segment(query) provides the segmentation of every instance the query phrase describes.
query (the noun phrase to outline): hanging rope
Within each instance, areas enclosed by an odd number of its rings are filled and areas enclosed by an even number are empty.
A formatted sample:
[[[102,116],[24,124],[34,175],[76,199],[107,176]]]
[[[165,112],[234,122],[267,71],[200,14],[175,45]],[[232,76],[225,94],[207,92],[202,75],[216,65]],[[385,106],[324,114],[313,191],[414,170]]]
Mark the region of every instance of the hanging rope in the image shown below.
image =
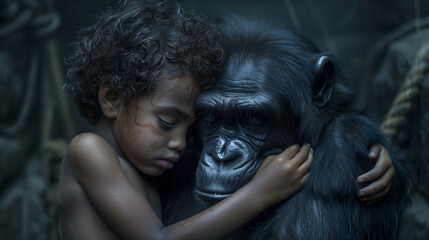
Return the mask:
[[[406,118],[412,107],[414,100],[419,93],[420,87],[426,75],[429,71],[429,44],[422,47],[417,54],[415,58],[414,63],[412,67],[408,73],[404,82],[399,90],[397,95],[393,101],[392,105],[381,125],[381,129],[385,135],[389,138],[393,138],[398,131],[400,127],[404,126],[406,122]]]
[[[34,6],[23,4],[16,2],[11,2],[5,7],[6,11],[4,14],[10,16],[10,23],[4,25],[0,24],[0,47],[7,47],[6,41],[12,39],[15,43],[21,39],[14,38],[15,35],[39,38],[47,36],[55,32],[60,24],[61,18],[57,12],[51,11],[45,14],[36,14]],[[21,130],[28,121],[28,117],[33,107],[34,97],[34,90],[38,80],[38,75],[40,71],[40,50],[37,43],[32,43],[31,47],[30,62],[28,72],[28,79],[25,83],[24,89],[22,89],[23,96],[23,102],[18,114],[13,122],[9,124],[0,123],[0,135],[5,135],[10,137],[14,136]],[[50,65],[55,69],[51,70],[56,73],[60,71],[57,66],[59,61],[56,57]],[[63,96],[59,97],[63,112],[69,111],[67,107]],[[61,86],[56,89],[61,95],[63,91],[61,90],[62,82],[59,83],[55,82],[56,86]],[[54,81],[63,81],[60,74],[55,74]],[[67,124],[68,136],[70,139],[72,126],[71,124]],[[65,118],[66,123],[70,122],[70,118],[67,114]],[[49,56],[54,55],[48,50]]]

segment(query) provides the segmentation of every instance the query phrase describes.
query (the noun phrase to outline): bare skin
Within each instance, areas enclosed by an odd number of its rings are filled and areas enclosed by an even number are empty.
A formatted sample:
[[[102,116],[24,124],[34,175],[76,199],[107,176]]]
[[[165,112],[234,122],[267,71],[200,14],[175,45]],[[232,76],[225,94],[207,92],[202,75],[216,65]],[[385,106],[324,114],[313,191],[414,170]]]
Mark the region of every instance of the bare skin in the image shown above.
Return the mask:
[[[232,195],[214,206],[190,218],[169,226],[164,226],[161,220],[161,206],[156,184],[150,176],[158,176],[178,162],[179,153],[185,146],[185,136],[186,130],[193,120],[193,103],[199,91],[197,84],[189,74],[176,71],[164,71],[158,82],[159,86],[150,96],[140,97],[125,106],[121,98],[104,84],[100,87],[99,99],[103,115],[96,125],[94,132],[80,134],[71,141],[62,166],[59,190],[60,228],[62,239],[220,239],[253,218],[266,208],[286,199],[301,189],[305,181],[312,162],[313,154],[309,145],[299,146],[293,145],[277,156],[270,156],[265,160],[252,180]]]
[[[193,121],[193,103],[200,90],[189,74],[172,74],[166,71],[159,81],[160,87],[151,95],[140,98],[125,106],[122,99],[102,83],[99,93],[99,100],[104,114],[97,124],[93,133],[80,134],[71,141],[62,165],[59,195],[60,211],[60,225],[62,239],[197,239],[210,237],[214,239],[222,238],[257,215],[267,207],[286,199],[298,191],[303,186],[312,161],[312,152],[308,144],[301,147],[293,145],[277,156],[271,156],[266,159],[253,179],[230,197],[211,208],[190,218],[170,226],[163,226],[161,219],[161,206],[156,184],[150,176],[159,176],[167,169],[172,168],[185,144],[184,136],[187,128]],[[365,194],[359,195],[371,203],[382,198],[388,191],[394,174],[394,170],[388,153],[381,145],[374,145],[370,150],[369,158],[377,160],[376,168],[359,177],[358,182],[379,179],[364,189]]]
[[[376,161],[374,168],[368,172],[358,177],[357,181],[360,183],[371,181],[377,178],[377,180],[363,189],[359,190],[358,195],[361,201],[369,205],[381,201],[388,192],[392,183],[395,172],[390,156],[388,152],[381,144],[375,144],[370,147],[369,153],[369,158]]]

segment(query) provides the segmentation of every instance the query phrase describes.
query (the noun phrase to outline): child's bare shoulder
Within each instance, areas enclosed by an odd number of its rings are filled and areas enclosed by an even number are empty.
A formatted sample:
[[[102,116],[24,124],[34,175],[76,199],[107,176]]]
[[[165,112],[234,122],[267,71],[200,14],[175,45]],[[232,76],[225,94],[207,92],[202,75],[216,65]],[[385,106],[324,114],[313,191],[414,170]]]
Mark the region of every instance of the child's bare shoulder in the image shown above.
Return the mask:
[[[102,154],[101,155],[111,154],[115,154],[114,153],[110,146],[103,138],[96,134],[92,133],[81,133],[73,138],[69,144],[67,154],[76,158],[89,157],[93,157],[94,153],[96,155]]]
[[[91,170],[95,171],[98,169],[108,170],[107,168],[114,166],[117,161],[117,157],[115,153],[111,147],[103,138],[96,134],[92,133],[83,133],[74,137],[71,141],[68,147],[66,155],[68,161],[72,162],[73,165],[79,169],[81,173],[86,170]]]

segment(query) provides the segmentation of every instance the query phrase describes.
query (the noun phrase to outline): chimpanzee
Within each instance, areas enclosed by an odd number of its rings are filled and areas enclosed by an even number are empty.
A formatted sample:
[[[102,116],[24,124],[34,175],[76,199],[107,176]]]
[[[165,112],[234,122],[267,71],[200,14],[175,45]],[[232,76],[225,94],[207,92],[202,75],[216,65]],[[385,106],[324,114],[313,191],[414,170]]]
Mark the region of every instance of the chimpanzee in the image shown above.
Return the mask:
[[[238,18],[232,18],[222,23],[226,50],[225,64],[218,81],[212,89],[201,94],[197,100],[196,107],[199,138],[203,146],[196,173],[196,185],[195,192],[200,202],[192,201],[193,197],[183,198],[180,210],[186,215],[197,211],[200,203],[210,204],[226,197],[250,180],[256,172],[263,159],[269,155],[279,153],[288,146],[295,143],[310,143],[314,151],[313,163],[304,188],[286,201],[268,210],[234,237],[239,238],[262,239],[396,239],[407,201],[406,172],[400,162],[391,154],[396,174],[390,190],[382,203],[368,206],[360,202],[355,195],[360,187],[355,178],[372,168],[374,164],[366,157],[370,145],[376,143],[389,146],[376,123],[366,116],[365,112],[354,107],[354,94],[338,81],[335,65],[332,58],[318,49],[314,44],[295,30],[279,28]],[[178,216],[178,208],[168,208],[164,212],[165,222]]]

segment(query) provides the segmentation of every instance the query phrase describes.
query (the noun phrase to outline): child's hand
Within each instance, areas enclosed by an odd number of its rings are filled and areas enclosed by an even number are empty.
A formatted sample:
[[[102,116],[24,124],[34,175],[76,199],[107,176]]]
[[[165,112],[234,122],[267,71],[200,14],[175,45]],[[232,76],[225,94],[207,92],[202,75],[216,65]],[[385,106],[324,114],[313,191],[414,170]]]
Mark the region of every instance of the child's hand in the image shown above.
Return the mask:
[[[283,152],[277,155],[268,156],[264,161],[250,183],[256,188],[256,193],[264,199],[262,200],[269,205],[275,204],[288,198],[301,189],[307,177],[313,158],[313,152],[309,144],[305,144],[301,148],[296,144],[289,147]]]
[[[358,177],[358,182],[363,183],[375,180],[374,182],[359,191],[358,195],[361,201],[369,205],[381,201],[388,192],[392,183],[395,174],[395,170],[389,153],[381,144],[375,144],[370,147],[369,154],[369,158],[376,161],[375,167],[368,172]]]

